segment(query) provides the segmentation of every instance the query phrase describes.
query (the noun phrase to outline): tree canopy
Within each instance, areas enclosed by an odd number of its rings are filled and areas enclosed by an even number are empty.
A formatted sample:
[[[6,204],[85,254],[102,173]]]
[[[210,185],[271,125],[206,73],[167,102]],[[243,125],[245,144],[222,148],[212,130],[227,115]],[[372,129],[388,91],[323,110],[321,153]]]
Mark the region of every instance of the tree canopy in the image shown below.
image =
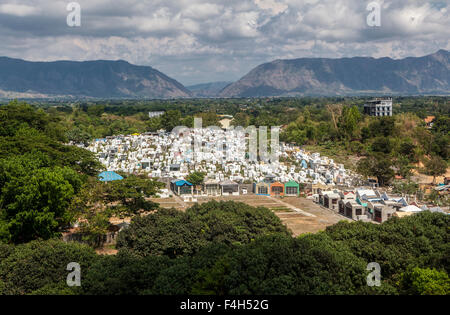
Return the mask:
[[[95,255],[92,249],[84,245],[62,242],[58,240],[36,241],[20,246],[0,245],[0,294],[131,294],[146,294],[187,295],[191,294],[252,295],[363,294],[450,294],[449,281],[449,250],[448,237],[449,219],[446,214],[425,212],[404,218],[393,218],[380,225],[360,222],[341,222],[319,233],[303,235],[295,238],[284,232],[259,234],[250,242],[230,242],[229,238],[203,242],[202,246],[188,255],[173,255],[173,251],[146,251],[137,244],[149,246],[149,242],[123,244],[118,254],[111,256]],[[67,288],[64,283],[68,273],[65,269],[68,262],[77,261],[81,265],[82,287]],[[369,287],[366,281],[369,272],[366,268],[371,261],[379,263],[381,270],[381,286]],[[186,242],[192,242],[193,234],[186,234]],[[152,239],[156,243],[164,240],[156,236]],[[157,224],[162,221],[152,220]],[[134,221],[134,229],[138,228]]]
[[[152,255],[166,255],[170,257],[177,257],[181,255],[190,255],[212,242],[221,242],[227,244],[242,244],[249,243],[258,236],[274,233],[289,235],[289,233],[278,217],[266,208],[255,208],[242,203],[212,201],[201,205],[197,204],[183,212],[172,209],[160,209],[154,213],[144,217],[134,217],[129,228],[120,233],[117,243],[118,249],[125,248],[143,256]]]

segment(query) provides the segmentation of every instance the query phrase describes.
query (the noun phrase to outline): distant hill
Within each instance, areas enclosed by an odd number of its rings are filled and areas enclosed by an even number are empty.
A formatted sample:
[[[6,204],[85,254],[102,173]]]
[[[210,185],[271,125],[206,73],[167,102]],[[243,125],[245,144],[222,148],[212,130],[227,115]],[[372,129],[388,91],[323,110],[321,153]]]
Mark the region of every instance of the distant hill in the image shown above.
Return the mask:
[[[450,53],[444,49],[425,57],[411,57],[399,60],[388,58],[377,59],[369,57],[341,58],[342,59],[305,58],[290,60],[278,60],[258,66],[238,81],[224,88],[219,95],[223,97],[253,97],[276,96],[327,95],[384,94],[403,94],[407,95],[426,94],[450,94]]]
[[[217,97],[220,91],[224,89],[224,88],[232,83],[233,82],[227,82],[219,81],[221,82],[216,82],[206,83],[189,86],[186,88],[189,90],[193,93],[193,96],[198,97]]]
[[[185,88],[182,84],[149,66],[137,66],[124,61],[106,61],[102,60],[81,62],[67,61],[45,62],[32,62],[4,57],[0,57],[0,97],[48,97],[61,96],[107,98],[179,98],[192,96],[190,91]]]

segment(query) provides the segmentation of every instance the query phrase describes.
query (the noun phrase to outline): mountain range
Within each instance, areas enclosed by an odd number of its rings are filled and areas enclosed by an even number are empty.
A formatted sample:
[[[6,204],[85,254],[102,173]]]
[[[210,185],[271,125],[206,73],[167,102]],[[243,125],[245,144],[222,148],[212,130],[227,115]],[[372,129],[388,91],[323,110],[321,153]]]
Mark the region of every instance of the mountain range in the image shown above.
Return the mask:
[[[103,61],[105,60],[79,62],[71,61],[41,62],[32,62],[4,57],[0,57],[0,96],[7,97],[79,97],[108,98],[174,98],[189,97],[193,95],[182,84],[151,67],[133,65],[125,61]]]
[[[318,58],[305,58],[289,60],[278,60],[258,66],[238,81],[228,86],[220,93],[220,97],[254,97],[277,96],[326,95],[394,94],[405,94],[409,95],[426,94],[450,94],[450,53],[444,49],[433,54],[422,57],[409,57],[404,59],[396,60],[387,57],[377,59],[370,57],[361,57],[334,59]]]
[[[222,97],[226,98],[239,97],[295,96],[360,95],[412,95],[427,94],[450,95],[450,51],[440,50],[433,54],[421,57],[410,57],[403,59],[360,57],[333,59],[323,58],[304,58],[288,60],[277,60],[257,66],[237,82],[217,82],[194,85],[187,88],[174,79],[149,66],[137,66],[124,61],[108,61],[102,60],[78,62],[74,61],[32,62],[0,56],[0,98],[46,98],[63,97],[122,98],[140,98],[155,99],[205,97]]]
[[[219,81],[221,82],[216,82],[206,83],[189,86],[187,86],[187,89],[191,91],[195,97],[217,97],[222,90],[227,86],[233,83],[234,82]]]

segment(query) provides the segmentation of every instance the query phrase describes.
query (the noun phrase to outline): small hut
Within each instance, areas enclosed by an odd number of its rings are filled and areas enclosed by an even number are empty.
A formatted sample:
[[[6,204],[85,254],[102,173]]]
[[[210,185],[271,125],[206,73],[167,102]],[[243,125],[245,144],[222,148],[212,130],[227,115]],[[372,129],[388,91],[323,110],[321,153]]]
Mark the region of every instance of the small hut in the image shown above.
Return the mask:
[[[284,196],[284,186],[282,183],[278,182],[275,182],[270,185],[270,195],[273,196]]]
[[[193,184],[185,180],[173,180],[171,183],[171,189],[175,194],[180,195],[193,195]]]
[[[211,196],[219,196],[221,193],[221,189],[218,181],[214,180],[209,180],[204,183],[204,191],[206,195]]]
[[[300,187],[298,183],[292,180],[288,181],[290,182],[285,183],[285,196],[299,196],[300,191]]]
[[[254,193],[257,195],[262,195],[269,196],[270,194],[270,184],[265,182],[254,183]]]
[[[230,180],[226,180],[220,183],[220,185],[222,195],[239,195],[239,184]]]

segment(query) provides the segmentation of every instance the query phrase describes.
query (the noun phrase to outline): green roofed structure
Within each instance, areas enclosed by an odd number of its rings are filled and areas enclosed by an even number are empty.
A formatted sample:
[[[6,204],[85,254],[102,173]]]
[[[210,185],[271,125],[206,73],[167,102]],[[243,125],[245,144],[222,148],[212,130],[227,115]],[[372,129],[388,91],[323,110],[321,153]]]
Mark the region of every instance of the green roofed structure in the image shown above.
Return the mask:
[[[285,183],[285,196],[299,196],[300,191],[300,187],[298,183],[292,180],[288,181],[290,182]]]
[[[116,173],[112,171],[107,171],[100,173],[98,176],[99,180],[103,182],[108,182],[120,180],[123,180],[123,177]]]

